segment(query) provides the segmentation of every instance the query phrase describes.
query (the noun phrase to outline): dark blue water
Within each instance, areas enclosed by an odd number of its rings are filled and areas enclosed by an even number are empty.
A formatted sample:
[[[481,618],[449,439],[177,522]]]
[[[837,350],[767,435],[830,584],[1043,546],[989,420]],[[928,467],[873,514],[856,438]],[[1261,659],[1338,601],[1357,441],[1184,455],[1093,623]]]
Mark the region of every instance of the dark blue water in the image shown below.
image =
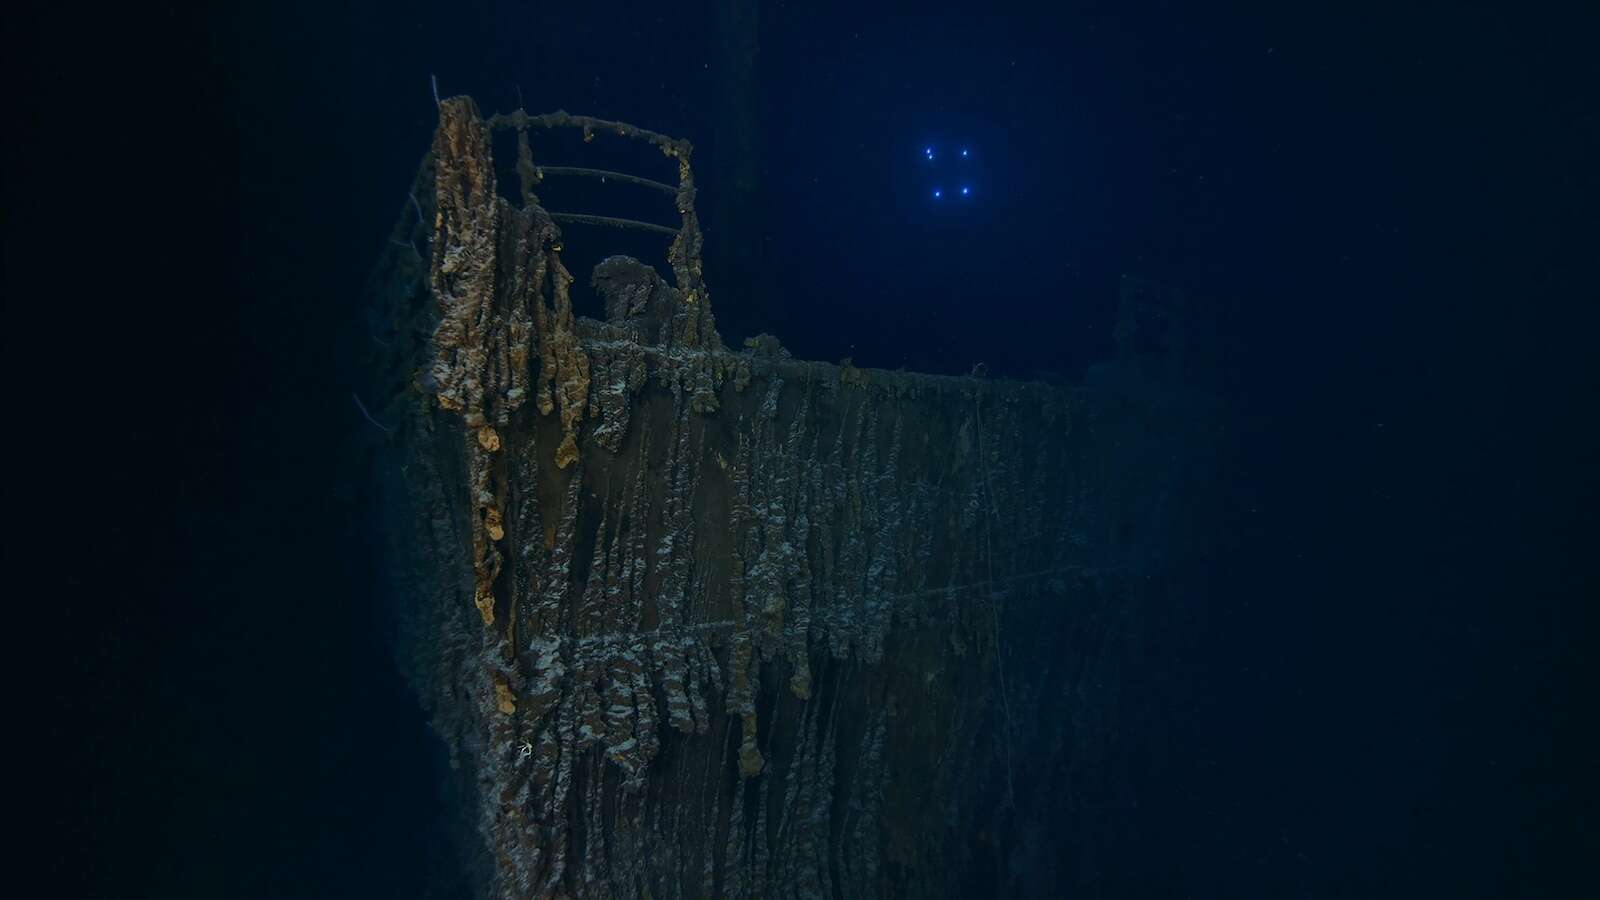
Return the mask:
[[[1596,226],[1593,24],[1579,10],[1498,5],[1084,3],[1010,9],[944,3],[912,15],[836,3],[649,6],[288,2],[214,11],[207,21],[144,6],[119,21],[53,11],[22,17],[10,61],[4,262],[11,466],[7,563],[18,579],[16,740],[38,756],[20,773],[43,849],[29,864],[62,896],[408,897],[448,867],[437,745],[393,669],[362,455],[373,435],[348,402],[366,332],[353,298],[395,219],[434,124],[430,78],[490,110],[561,108],[630,122],[695,141],[713,302],[729,342],[772,331],[798,356],[912,370],[1074,379],[1112,354],[1116,298],[1124,275],[1156,280],[1193,296],[1214,323],[1233,454],[1218,477],[1240,513],[1218,523],[1211,568],[1189,607],[1153,614],[1144,669],[1130,677],[1162,725],[1135,737],[1125,841],[1102,860],[1101,897],[1592,897],[1594,739],[1585,692],[1594,626]]]

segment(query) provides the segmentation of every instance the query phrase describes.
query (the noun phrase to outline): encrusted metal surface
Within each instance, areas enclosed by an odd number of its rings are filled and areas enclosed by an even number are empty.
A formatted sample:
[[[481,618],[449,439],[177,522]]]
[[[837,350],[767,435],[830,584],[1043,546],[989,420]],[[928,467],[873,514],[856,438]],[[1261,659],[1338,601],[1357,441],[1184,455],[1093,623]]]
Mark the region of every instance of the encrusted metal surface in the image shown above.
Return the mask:
[[[522,203],[500,197],[486,124],[469,99],[444,100],[435,146],[370,290],[384,326],[382,415],[395,422],[386,460],[401,586],[408,606],[405,665],[466,783],[477,847],[467,864],[488,897],[932,896],[960,892],[1007,851],[968,836],[993,829],[989,842],[1015,841],[1022,789],[1054,786],[1063,745],[1091,760],[1099,735],[1083,711],[1057,709],[1077,680],[1114,681],[1114,591],[1106,589],[1102,485],[1118,451],[1083,426],[1092,410],[1081,391],[1051,385],[888,372],[793,359],[769,336],[733,353],[717,334],[701,272],[688,143],[633,130],[678,163],[681,227],[669,255],[672,284],[643,262],[615,256],[598,266],[591,281],[606,305],[604,322],[574,316],[558,226],[539,205],[528,130],[543,125],[627,129],[578,117],[497,116],[491,124],[517,129]],[[1072,685],[1005,681],[1005,633],[1034,623],[1061,632],[1069,604],[1090,650],[1070,658]]]

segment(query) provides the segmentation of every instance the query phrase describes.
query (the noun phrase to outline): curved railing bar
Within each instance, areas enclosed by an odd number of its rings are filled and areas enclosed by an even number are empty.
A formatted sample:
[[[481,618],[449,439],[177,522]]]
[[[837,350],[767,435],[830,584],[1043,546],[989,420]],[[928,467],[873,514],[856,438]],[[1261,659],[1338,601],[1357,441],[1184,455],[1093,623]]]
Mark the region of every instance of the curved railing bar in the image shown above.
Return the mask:
[[[676,229],[652,223],[623,218],[576,213],[548,212],[550,218],[559,222],[563,222],[649,231],[676,237],[681,233]]]
[[[675,196],[679,188],[664,183],[620,172],[581,167],[537,165],[536,169],[543,175],[573,175],[608,180],[613,179],[646,187]]]

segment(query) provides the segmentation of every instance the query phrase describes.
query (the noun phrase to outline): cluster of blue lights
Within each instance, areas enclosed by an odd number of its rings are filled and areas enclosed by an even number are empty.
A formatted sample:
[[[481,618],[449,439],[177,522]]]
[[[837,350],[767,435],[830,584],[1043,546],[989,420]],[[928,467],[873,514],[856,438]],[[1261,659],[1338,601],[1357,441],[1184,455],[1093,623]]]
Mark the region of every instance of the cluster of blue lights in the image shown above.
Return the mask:
[[[972,185],[964,180],[969,176],[964,172],[959,172],[957,176],[963,179],[951,193],[962,198],[970,198],[974,193]],[[925,145],[922,150],[923,159],[929,163],[935,163],[940,160],[942,155],[934,145]],[[945,197],[947,192],[944,185],[936,184],[930,188],[932,200],[941,200]],[[972,156],[970,148],[966,147],[961,147],[956,150],[954,155],[959,160],[970,160]]]

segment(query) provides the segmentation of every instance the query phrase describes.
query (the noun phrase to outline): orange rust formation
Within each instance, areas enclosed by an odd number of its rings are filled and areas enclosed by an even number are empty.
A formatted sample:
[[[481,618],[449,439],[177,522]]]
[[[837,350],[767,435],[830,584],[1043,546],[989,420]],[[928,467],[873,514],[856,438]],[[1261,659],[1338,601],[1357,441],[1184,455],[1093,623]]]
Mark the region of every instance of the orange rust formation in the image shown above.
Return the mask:
[[[1118,583],[1108,536],[1135,500],[1109,488],[1127,453],[1093,396],[1078,388],[875,370],[795,360],[768,334],[730,352],[717,332],[703,275],[690,144],[624,124],[561,114],[482,117],[469,98],[444,99],[432,151],[417,177],[414,227],[399,226],[369,290],[400,336],[379,360],[398,433],[385,449],[398,587],[407,603],[406,666],[467,788],[462,811],[482,852],[468,870],[481,897],[942,896],[963,893],[983,851],[959,833],[1022,827],[1036,799],[1011,792],[1016,781],[1047,787],[1095,768],[1063,770],[1052,755],[1071,745],[1080,760],[1105,759],[1109,728],[1070,699],[1083,683],[1115,683],[1123,634],[1112,625],[1131,595]],[[676,166],[679,229],[665,255],[671,283],[649,264],[619,256],[600,263],[589,284],[604,303],[604,320],[575,316],[560,227],[538,201],[534,137],[544,128],[570,128],[657,146]],[[1009,645],[1072,632],[1074,644],[1043,680],[1013,679],[1004,695],[996,667]],[[501,196],[490,143],[493,130],[515,131],[519,203]],[[414,265],[417,232],[431,224],[426,276]]]

